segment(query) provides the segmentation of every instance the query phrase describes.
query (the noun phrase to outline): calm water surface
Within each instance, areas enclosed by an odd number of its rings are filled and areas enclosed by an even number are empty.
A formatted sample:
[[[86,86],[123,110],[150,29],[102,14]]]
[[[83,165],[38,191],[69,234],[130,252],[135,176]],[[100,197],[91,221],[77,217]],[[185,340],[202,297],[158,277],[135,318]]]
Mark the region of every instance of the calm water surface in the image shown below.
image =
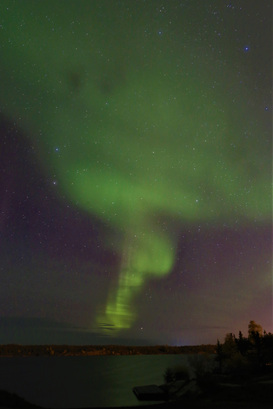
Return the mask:
[[[132,387],[149,384],[162,384],[164,380],[163,375],[168,366],[184,365],[189,366],[189,361],[186,355],[158,355],[150,356],[143,356],[101,356],[79,357],[32,357],[0,358],[0,388],[18,394],[32,403],[50,408],[78,408],[100,406],[121,406],[141,404],[132,392]]]

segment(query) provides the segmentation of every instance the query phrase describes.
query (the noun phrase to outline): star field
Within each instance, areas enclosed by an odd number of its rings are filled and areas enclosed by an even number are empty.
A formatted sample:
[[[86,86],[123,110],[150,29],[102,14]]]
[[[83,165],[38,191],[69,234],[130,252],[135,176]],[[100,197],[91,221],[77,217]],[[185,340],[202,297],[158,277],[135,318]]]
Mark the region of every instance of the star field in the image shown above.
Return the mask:
[[[272,332],[272,60],[271,2],[244,1],[158,1],[154,0],[88,1],[44,2],[2,0],[1,5],[1,151],[0,219],[1,249],[0,330],[6,328],[3,342],[102,343],[158,343],[181,344],[214,343],[223,333],[241,331],[251,318]]]

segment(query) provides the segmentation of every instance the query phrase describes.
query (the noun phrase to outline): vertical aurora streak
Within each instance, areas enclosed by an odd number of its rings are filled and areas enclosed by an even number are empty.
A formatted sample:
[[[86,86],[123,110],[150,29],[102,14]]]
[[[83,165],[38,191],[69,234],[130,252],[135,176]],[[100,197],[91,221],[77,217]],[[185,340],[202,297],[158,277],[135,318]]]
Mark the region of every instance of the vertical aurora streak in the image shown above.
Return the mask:
[[[145,231],[135,235],[132,239],[127,237],[124,243],[122,250],[123,254],[122,261],[118,283],[116,291],[110,293],[108,301],[104,312],[97,319],[98,324],[105,322],[113,328],[120,329],[130,328],[137,314],[133,309],[131,301],[135,294],[140,291],[145,281],[152,276],[161,277],[170,272],[173,264],[174,256],[174,250],[170,242],[164,237],[156,232],[152,233],[148,233]]]
[[[199,30],[205,30],[198,38],[183,28],[189,16],[181,9],[173,10],[171,22],[161,29],[151,16],[157,12],[157,3],[134,2],[121,2],[127,5],[120,14],[108,1],[81,2],[82,8],[76,6],[77,2],[19,2],[1,1],[1,11],[6,16],[3,30],[6,41],[2,49],[1,74],[1,112],[29,135],[37,158],[49,180],[58,186],[58,193],[62,200],[99,219],[117,235],[109,240],[121,259],[119,276],[111,288],[107,299],[98,310],[96,326],[109,326],[117,331],[130,328],[139,315],[133,301],[151,277],[161,278],[170,274],[176,260],[179,224],[188,223],[210,223],[216,225],[225,222],[231,226],[253,222],[263,225],[271,219],[270,193],[271,173],[271,158],[266,154],[270,148],[270,131],[265,123],[255,119],[255,97],[250,89],[251,77],[245,53],[235,49],[234,33],[224,42],[220,51],[215,52],[215,29],[212,12],[208,18],[205,6],[200,10],[200,20],[208,21],[206,30],[200,22]],[[246,78],[234,92],[240,74]],[[141,8],[147,10],[142,17]]]

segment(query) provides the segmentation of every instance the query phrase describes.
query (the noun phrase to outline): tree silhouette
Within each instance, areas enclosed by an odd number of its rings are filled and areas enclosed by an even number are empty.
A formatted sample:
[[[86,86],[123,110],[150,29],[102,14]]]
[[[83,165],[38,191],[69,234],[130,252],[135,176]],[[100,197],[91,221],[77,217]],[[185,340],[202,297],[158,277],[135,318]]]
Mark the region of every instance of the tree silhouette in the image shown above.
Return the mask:
[[[256,333],[260,335],[258,336],[262,336],[263,332],[262,326],[258,324],[254,321],[252,319],[249,323],[248,328],[248,336],[250,340],[255,339],[255,335]]]
[[[217,339],[216,354],[216,360],[219,364],[219,372],[225,372],[237,374],[243,374],[250,370],[253,373],[272,369],[273,360],[273,334],[264,332],[260,324],[258,324],[253,320],[249,322],[248,329],[248,338],[244,337],[240,330],[238,338],[232,333],[226,334],[224,343],[222,345]]]

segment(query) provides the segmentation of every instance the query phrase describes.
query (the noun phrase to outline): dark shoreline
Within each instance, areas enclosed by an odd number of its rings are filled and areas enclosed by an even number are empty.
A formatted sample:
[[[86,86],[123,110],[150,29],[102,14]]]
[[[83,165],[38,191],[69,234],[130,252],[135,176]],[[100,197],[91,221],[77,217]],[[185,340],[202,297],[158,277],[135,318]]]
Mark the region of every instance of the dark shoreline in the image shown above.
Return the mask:
[[[176,399],[155,403],[127,406],[109,406],[105,407],[93,406],[91,401],[90,406],[86,407],[71,408],[67,407],[66,409],[179,409],[183,408],[188,409],[228,409],[232,408],[245,409],[260,409],[258,408],[268,409],[272,407],[273,391],[273,373],[271,371],[266,375],[261,375],[253,377],[247,381],[243,379],[239,380],[230,378],[225,379],[225,376],[214,375],[214,381],[202,389],[200,394],[190,393]],[[0,408],[27,409],[50,409],[50,408],[33,404],[27,401],[18,395],[4,390],[0,390]]]
[[[155,355],[178,354],[216,354],[216,345],[177,346],[160,345],[158,346],[134,346],[112,345],[28,345],[10,344],[8,345],[0,345],[0,357],[13,357],[20,356],[24,357],[31,356],[89,356],[112,355],[116,356],[129,355]]]
[[[209,397],[185,397],[177,400],[159,403],[129,406],[119,406],[99,407],[93,406],[81,408],[65,408],[68,409],[179,409],[183,408],[188,409],[228,409],[232,408],[237,409],[268,409],[272,407],[272,401],[267,400],[263,401],[253,400],[241,400],[238,396],[238,399],[229,399],[225,400],[224,397],[222,399]],[[17,395],[0,390],[0,408],[21,409],[51,409],[45,407],[32,404]]]

